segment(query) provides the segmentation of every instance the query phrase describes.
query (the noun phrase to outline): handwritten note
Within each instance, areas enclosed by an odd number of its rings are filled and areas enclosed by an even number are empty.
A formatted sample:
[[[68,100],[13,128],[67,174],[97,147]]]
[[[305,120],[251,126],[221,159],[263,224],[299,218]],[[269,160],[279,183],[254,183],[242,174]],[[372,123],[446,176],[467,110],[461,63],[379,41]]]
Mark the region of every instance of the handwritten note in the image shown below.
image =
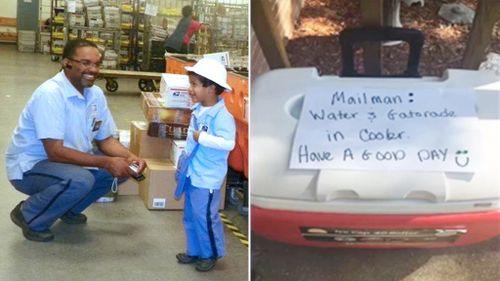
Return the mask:
[[[414,89],[409,85],[404,89],[390,89],[357,87],[341,88],[322,88],[310,90],[305,96],[303,105],[291,152],[290,169],[343,169],[366,170],[410,170],[435,171],[474,172],[480,162],[480,135],[475,108],[475,100],[472,90],[454,89]]]

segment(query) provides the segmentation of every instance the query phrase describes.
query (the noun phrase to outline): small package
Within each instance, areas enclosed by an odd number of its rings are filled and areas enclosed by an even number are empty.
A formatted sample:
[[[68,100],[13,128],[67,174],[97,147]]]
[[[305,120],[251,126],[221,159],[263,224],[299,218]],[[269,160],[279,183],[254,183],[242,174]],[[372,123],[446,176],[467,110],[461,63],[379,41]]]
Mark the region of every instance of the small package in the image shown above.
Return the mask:
[[[228,52],[216,52],[218,53],[214,53],[204,54],[203,56],[204,58],[208,58],[213,59],[219,62],[223,65],[227,67],[231,66],[230,65],[230,61],[229,54]]]
[[[170,159],[169,153],[172,140],[163,138],[151,137],[147,135],[147,130],[148,126],[146,122],[136,121],[131,121],[130,138],[130,145],[129,150],[136,155],[142,158],[154,158],[162,160]]]
[[[150,122],[148,128],[148,136],[153,137],[166,138],[170,138],[175,140],[179,140],[186,139],[187,137],[188,125],[169,123]]]
[[[174,200],[173,195],[175,187],[175,168],[170,161],[163,161],[155,159],[146,159],[148,166],[144,172],[146,179],[139,183],[139,195],[142,199],[147,209],[158,210],[179,210],[183,209],[184,203],[184,198],[179,201]]]
[[[128,149],[130,146],[130,139],[131,137],[130,130],[118,130],[118,139],[121,144]]]
[[[188,109],[192,107],[192,102],[188,92],[189,86],[189,79],[187,75],[164,73],[166,74],[162,74],[160,86],[160,94],[162,98],[162,102],[164,107],[169,108],[181,108]]]
[[[145,116],[148,121],[155,122],[171,123],[178,124],[189,125],[191,114],[190,109],[179,109],[167,108],[162,106],[161,97],[159,93],[147,92],[142,92],[142,108]]]
[[[176,185],[175,174],[176,169],[170,161],[154,159],[145,159],[149,166],[144,170],[145,179],[139,183],[139,196],[143,201],[147,209],[154,210],[182,210],[184,207],[184,195],[178,202],[174,198],[174,194]],[[220,198],[225,198],[225,181],[220,190]],[[220,200],[219,210],[223,210],[224,208],[225,200]]]
[[[178,161],[180,155],[184,149],[186,145],[186,141],[184,140],[174,140],[171,146],[170,159],[174,165],[176,167],[177,167]]]

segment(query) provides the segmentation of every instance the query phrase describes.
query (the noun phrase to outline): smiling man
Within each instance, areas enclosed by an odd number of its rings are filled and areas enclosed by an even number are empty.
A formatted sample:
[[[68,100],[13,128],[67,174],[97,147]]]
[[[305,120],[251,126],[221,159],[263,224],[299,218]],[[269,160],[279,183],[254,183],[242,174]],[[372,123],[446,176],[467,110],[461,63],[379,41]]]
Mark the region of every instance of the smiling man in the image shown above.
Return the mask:
[[[121,182],[130,175],[136,175],[128,166],[134,163],[139,166],[138,174],[142,172],[146,165],[144,160],[131,153],[113,137],[117,129],[108,107],[102,90],[94,84],[99,72],[101,54],[94,43],[80,39],[68,41],[63,51],[62,68],[60,72],[37,88],[22,112],[6,155],[7,174],[10,181],[17,190],[30,196],[25,201],[21,201],[11,212],[11,220],[21,228],[26,239],[37,241],[51,241],[54,237],[50,230],[51,225],[59,219],[68,224],[86,224],[87,217],[82,213],[88,206],[110,190],[115,180]],[[94,150],[94,142],[100,151]]]

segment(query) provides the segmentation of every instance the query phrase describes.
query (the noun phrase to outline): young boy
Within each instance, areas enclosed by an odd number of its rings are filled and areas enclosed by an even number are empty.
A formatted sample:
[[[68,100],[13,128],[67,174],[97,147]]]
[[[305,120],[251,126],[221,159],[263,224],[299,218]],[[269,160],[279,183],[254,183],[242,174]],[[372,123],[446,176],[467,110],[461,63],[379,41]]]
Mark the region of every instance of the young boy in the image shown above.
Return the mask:
[[[197,271],[210,271],[215,265],[217,260],[225,255],[223,226],[218,213],[221,198],[220,189],[227,172],[227,161],[229,153],[235,146],[235,123],[233,118],[226,108],[223,99],[218,96],[223,92],[232,88],[226,83],[227,75],[225,67],[218,62],[212,59],[203,58],[192,67],[185,67],[188,72],[190,85],[189,92],[194,104],[192,113],[193,117],[189,126],[186,149],[187,154],[192,152],[197,144],[198,147],[191,159],[184,188],[185,192],[185,202],[183,222],[186,234],[187,248],[185,253],[180,253],[176,255],[178,262],[184,264],[194,264]]]

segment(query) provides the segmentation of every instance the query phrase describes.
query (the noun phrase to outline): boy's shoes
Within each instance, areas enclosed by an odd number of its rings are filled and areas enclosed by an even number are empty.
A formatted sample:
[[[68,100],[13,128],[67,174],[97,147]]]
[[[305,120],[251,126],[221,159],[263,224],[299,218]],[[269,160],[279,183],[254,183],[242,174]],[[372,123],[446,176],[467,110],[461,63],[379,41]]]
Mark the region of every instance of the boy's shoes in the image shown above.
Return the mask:
[[[68,212],[65,214],[60,218],[64,223],[69,224],[82,224],[86,223],[87,219],[87,217],[83,214],[74,214],[70,212]]]
[[[215,259],[199,259],[196,263],[195,269],[198,271],[202,272],[206,272],[211,270],[215,267],[217,260]]]
[[[50,241],[54,239],[54,235],[52,234],[50,230],[41,231],[37,231],[31,230],[27,224],[23,215],[21,211],[21,207],[24,201],[21,201],[10,213],[11,220],[18,226],[22,229],[24,237],[29,240],[40,242],[45,242]]]
[[[194,263],[198,261],[198,257],[196,256],[190,256],[185,253],[178,253],[176,256],[178,263],[185,264],[190,264]]]

